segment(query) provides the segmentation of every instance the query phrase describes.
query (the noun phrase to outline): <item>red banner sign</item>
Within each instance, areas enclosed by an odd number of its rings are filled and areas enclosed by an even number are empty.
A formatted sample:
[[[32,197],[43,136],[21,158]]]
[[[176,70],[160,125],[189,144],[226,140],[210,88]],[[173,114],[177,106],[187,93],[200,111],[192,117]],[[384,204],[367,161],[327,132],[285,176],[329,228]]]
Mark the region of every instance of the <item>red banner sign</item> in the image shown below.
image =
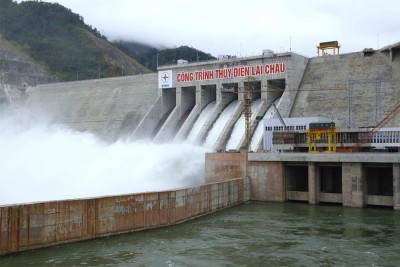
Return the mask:
[[[257,76],[264,75],[285,73],[286,69],[285,64],[286,63],[277,61],[274,63],[262,65],[248,66],[240,66],[228,68],[228,67],[220,69],[210,70],[204,70],[192,72],[180,72],[176,74],[176,80],[178,83],[183,82],[188,82],[209,80],[218,79],[239,78],[243,78],[251,76]]]

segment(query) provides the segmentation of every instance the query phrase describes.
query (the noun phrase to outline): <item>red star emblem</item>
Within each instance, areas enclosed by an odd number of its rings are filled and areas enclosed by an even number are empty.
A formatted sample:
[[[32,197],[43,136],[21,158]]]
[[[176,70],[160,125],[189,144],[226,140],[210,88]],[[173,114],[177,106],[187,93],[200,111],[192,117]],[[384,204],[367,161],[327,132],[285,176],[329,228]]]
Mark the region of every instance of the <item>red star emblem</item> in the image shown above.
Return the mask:
[[[161,77],[163,82],[163,83],[167,83],[169,80],[169,76],[167,72],[164,72]]]

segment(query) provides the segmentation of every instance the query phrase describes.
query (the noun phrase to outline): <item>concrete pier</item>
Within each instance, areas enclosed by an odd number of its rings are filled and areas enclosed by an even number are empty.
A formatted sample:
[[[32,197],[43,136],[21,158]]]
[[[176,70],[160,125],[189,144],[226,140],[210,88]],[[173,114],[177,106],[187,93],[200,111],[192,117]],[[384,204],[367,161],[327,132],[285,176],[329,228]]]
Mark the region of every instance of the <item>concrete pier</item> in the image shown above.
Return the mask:
[[[317,199],[317,194],[319,190],[319,186],[318,177],[319,177],[318,172],[319,169],[317,167],[315,162],[308,162],[308,186],[309,198],[308,200],[309,204],[317,204],[318,198]]]
[[[400,210],[400,164],[393,164],[393,205],[395,210]]]
[[[363,174],[363,169],[361,163],[344,163],[342,166],[342,183],[343,205],[353,207],[365,207],[365,180]]]

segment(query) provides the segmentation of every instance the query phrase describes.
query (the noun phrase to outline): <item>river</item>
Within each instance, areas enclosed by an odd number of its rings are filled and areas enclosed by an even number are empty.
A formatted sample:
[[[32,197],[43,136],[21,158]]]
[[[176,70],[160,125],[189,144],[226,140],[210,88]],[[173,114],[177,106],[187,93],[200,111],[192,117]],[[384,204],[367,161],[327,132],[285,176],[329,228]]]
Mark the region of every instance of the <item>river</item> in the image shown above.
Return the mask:
[[[278,203],[250,202],[174,226],[121,235],[23,252],[0,257],[0,267],[11,266],[166,266],[170,267],[181,266],[397,266],[400,262],[400,212],[387,209],[368,208],[364,209],[341,207],[343,206],[311,205],[300,203]]]

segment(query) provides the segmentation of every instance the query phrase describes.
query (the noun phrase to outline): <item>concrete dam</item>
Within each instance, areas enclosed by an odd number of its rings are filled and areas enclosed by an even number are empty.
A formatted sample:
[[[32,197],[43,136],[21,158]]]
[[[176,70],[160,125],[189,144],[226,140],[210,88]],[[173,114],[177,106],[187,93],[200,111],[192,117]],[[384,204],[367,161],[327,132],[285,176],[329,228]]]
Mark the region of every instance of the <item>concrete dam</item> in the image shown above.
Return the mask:
[[[157,144],[190,142],[208,149],[205,159],[205,184],[181,189],[103,197],[54,201],[0,206],[0,218],[3,227],[0,233],[0,255],[28,249],[175,224],[249,200],[274,201],[298,201],[311,204],[329,203],[352,207],[387,206],[400,211],[400,113],[397,112],[400,98],[400,44],[396,43],[378,50],[366,50],[354,53],[308,58],[292,52],[270,53],[245,58],[227,57],[211,61],[158,67],[158,73],[93,80],[38,85],[22,91],[10,85],[2,85],[6,96],[13,105],[38,115],[44,114],[50,123],[63,124],[81,132],[90,132],[110,144],[118,141],[147,140]],[[308,153],[306,137],[310,122],[334,122],[338,135],[348,138],[335,142],[346,148],[353,146],[359,137],[375,129],[374,136],[380,136],[379,140],[365,142],[363,153]],[[250,154],[246,149],[246,140],[243,114],[249,106],[249,100],[252,105],[250,127],[252,134]],[[270,151],[265,142],[270,125],[272,130]],[[292,131],[292,136],[277,142],[279,134],[287,134],[288,130]],[[381,121],[385,121],[384,127],[376,128]],[[279,116],[283,119],[285,125],[280,125]],[[251,87],[251,94],[245,92]],[[286,139],[296,140],[286,143]]]
[[[351,128],[374,126],[383,118],[385,114],[395,107],[400,96],[398,88],[400,67],[398,51],[398,45],[393,45],[370,54],[359,52],[333,56],[309,58],[293,53],[280,53],[273,55],[242,58],[233,58],[221,60],[159,67],[159,73],[93,80],[39,85],[28,89],[28,96],[25,105],[30,109],[49,114],[52,121],[65,124],[76,130],[92,132],[105,140],[112,142],[121,138],[151,138],[158,142],[185,138],[202,110],[212,101],[217,101],[213,113],[200,131],[197,143],[205,138],[205,134],[225,108],[234,100],[239,100],[231,119],[221,135],[217,150],[222,149],[234,124],[243,110],[243,102],[244,94],[239,92],[249,85],[256,91],[252,96],[253,100],[260,99],[261,103],[255,115],[263,117],[273,101],[280,99],[279,113],[284,117],[325,117],[335,122],[339,128]],[[390,127],[398,127],[400,123],[399,114],[385,126]],[[160,84],[164,73],[170,76],[170,87]],[[224,89],[234,89],[225,93]],[[252,81],[246,80],[251,75]],[[253,126],[257,123],[254,117]]]

